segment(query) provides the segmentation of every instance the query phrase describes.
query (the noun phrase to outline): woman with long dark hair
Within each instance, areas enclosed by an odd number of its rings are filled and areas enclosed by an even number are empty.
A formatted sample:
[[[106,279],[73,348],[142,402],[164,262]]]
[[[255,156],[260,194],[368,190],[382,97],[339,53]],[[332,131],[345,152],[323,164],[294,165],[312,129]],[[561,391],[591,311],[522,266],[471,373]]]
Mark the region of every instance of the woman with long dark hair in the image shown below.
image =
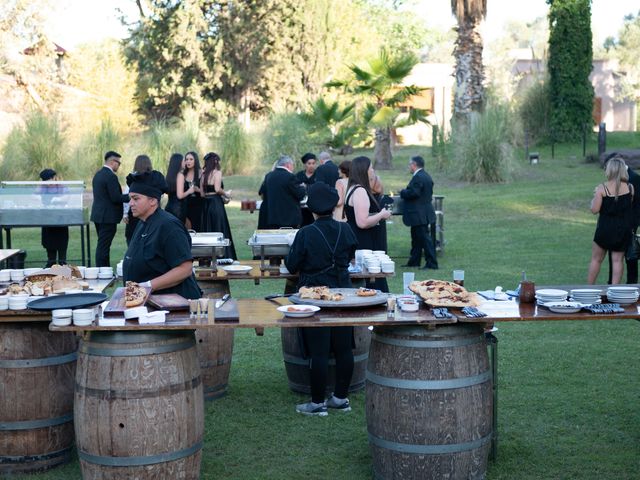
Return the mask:
[[[198,154],[193,151],[185,153],[184,162],[184,169],[179,172],[177,178],[177,197],[183,201],[183,209],[185,214],[187,227],[197,231],[201,231],[203,204],[203,200],[200,194],[200,179],[201,169]]]
[[[353,230],[358,240],[358,249],[382,250],[386,243],[385,232],[379,223],[391,217],[391,212],[380,207],[371,192],[369,177],[371,166],[369,157],[361,156],[353,159],[350,166],[348,186],[344,206],[347,222]],[[385,292],[389,291],[386,279],[382,278],[372,283],[367,282],[367,288],[375,288]]]
[[[137,156],[135,160],[132,173],[128,175],[126,181],[128,186],[131,184],[135,175],[147,172],[151,172],[153,168],[151,160],[147,155],[142,154]],[[126,203],[124,208],[125,212],[124,218],[125,226],[125,237],[127,245],[129,245],[138,222],[137,218],[133,216],[128,203]],[[128,187],[127,188],[128,193]]]
[[[165,208],[167,212],[171,213],[179,219],[184,225],[185,219],[184,201],[177,196],[177,179],[178,175],[184,168],[184,159],[183,154],[173,153],[170,158],[166,176],[166,180],[168,187],[168,202]]]
[[[231,190],[225,191],[223,181],[220,165],[221,160],[218,154],[209,151],[204,158],[205,162],[200,185],[201,194],[205,199],[204,204],[202,226],[202,231],[207,232],[222,232],[225,238],[230,239],[230,246],[225,248],[225,258],[237,259],[235,248],[233,244],[232,236],[228,219],[224,205],[230,198]]]

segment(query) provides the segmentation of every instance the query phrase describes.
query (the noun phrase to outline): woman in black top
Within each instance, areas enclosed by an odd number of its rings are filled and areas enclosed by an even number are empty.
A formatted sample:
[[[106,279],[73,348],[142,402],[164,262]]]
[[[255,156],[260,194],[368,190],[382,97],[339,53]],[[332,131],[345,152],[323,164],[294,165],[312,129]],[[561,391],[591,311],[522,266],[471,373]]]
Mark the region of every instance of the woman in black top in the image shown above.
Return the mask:
[[[135,175],[141,173],[152,171],[152,163],[150,159],[147,155],[138,155],[134,162],[133,172],[127,176],[126,182],[129,187]],[[134,232],[139,220],[132,215],[129,205],[128,203],[124,205],[124,211],[125,213],[123,221],[125,222],[125,235],[127,246],[129,245]]]
[[[201,170],[198,156],[196,152],[191,151],[185,154],[184,163],[184,168],[177,176],[177,197],[182,200],[187,224],[187,228],[193,229],[197,232],[202,230],[203,199],[200,194],[200,178]]]
[[[65,226],[59,226],[57,227],[42,227],[41,232],[41,244],[45,249],[47,253],[47,259],[46,268],[50,267],[55,264],[66,264],[66,258],[69,240],[69,228]],[[62,194],[65,186],[53,184],[54,185],[44,185],[40,188],[40,192],[45,194],[43,198],[45,202],[51,201],[53,194]],[[47,181],[58,180],[56,172],[52,169],[44,169],[39,175],[42,181]]]
[[[307,188],[315,182],[316,156],[312,153],[306,153],[301,157],[301,161],[304,166],[304,169],[296,173],[296,179]],[[315,221],[312,213],[309,208],[301,207],[302,219],[301,226],[310,225]]]
[[[345,288],[352,287],[348,271],[349,262],[354,257],[357,241],[350,227],[343,222],[337,222],[332,218],[333,210],[338,200],[338,191],[322,182],[310,185],[307,204],[316,219],[313,224],[303,227],[298,231],[285,262],[287,269],[292,273],[299,273],[298,287],[327,286],[333,288]],[[300,414],[327,416],[327,407],[345,411],[351,410],[347,396],[354,365],[352,348],[353,340],[353,327],[315,327],[300,329],[304,347],[310,358],[310,372],[311,402],[297,405],[296,409]],[[325,402],[329,355],[332,350],[336,360],[336,384],[334,394]]]
[[[230,198],[231,190],[225,191],[220,164],[221,160],[219,156],[214,152],[210,152],[204,157],[205,163],[201,180],[201,195],[205,196],[202,226],[202,232],[220,232],[224,234],[224,238],[230,239],[230,245],[225,248],[225,258],[237,259],[235,248],[233,242],[229,223],[224,204]]]
[[[165,208],[166,211],[174,215],[183,223],[185,222],[185,216],[184,201],[177,196],[177,179],[179,174],[184,168],[184,158],[180,153],[175,153],[171,155],[166,177],[166,182],[168,186],[168,202]]]
[[[183,223],[174,216],[159,208],[161,195],[168,190],[165,179],[160,172],[153,171],[137,175],[132,175],[132,182],[130,186],[130,206],[133,216],[140,220],[124,258],[123,269],[123,282],[131,280],[142,284],[158,294],[175,293],[189,299],[200,298],[201,293],[194,276],[192,268],[191,239]]]
[[[344,209],[347,221],[355,233],[360,249],[383,250],[386,244],[386,231],[380,226],[380,222],[387,219],[391,216],[391,212],[381,208],[373,196],[370,189],[369,172],[372,163],[368,157],[361,156],[353,159],[350,166],[349,181],[345,200]],[[375,288],[385,292],[389,291],[386,279],[382,278],[372,283],[366,282],[368,288]]]

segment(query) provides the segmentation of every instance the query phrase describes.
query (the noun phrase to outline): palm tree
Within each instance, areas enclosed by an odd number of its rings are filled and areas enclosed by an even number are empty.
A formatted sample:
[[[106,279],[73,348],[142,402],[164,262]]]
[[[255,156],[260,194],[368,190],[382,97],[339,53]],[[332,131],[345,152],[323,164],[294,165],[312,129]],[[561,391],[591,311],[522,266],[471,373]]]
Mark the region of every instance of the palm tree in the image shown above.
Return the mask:
[[[370,59],[364,66],[353,65],[349,67],[352,74],[351,79],[332,81],[325,85],[331,87],[342,87],[347,91],[364,99],[364,106],[361,110],[361,118],[364,125],[375,128],[374,167],[380,169],[388,169],[392,168],[391,137],[391,129],[422,121],[427,123],[426,116],[428,112],[418,109],[411,109],[407,116],[401,116],[400,105],[410,97],[419,94],[422,89],[413,85],[407,86],[402,85],[403,80],[410,74],[413,68],[418,62],[417,57],[411,53],[392,55],[383,47],[375,58]]]
[[[456,80],[456,87],[454,99],[454,124],[459,125],[469,125],[471,113],[483,111],[485,99],[484,88],[484,70],[482,60],[483,43],[479,30],[480,23],[487,14],[487,0],[451,0],[452,11],[458,21],[456,45],[454,51],[456,62],[455,74]]]

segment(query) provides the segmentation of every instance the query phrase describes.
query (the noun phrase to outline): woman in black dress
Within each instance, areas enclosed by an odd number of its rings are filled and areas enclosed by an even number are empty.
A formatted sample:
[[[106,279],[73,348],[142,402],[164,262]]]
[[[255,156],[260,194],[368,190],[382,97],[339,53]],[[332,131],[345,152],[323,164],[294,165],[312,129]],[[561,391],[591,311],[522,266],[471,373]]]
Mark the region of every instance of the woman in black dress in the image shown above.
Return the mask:
[[[41,244],[45,249],[47,253],[47,259],[46,268],[50,267],[55,264],[66,265],[66,258],[69,240],[69,229],[64,225],[59,227],[42,227],[41,236]],[[40,189],[41,193],[45,194],[43,198],[45,202],[50,202],[53,194],[60,194],[64,192],[64,186],[53,184],[43,185]],[[56,172],[52,169],[44,169],[39,175],[42,181],[53,181],[58,180]]]
[[[348,266],[357,246],[357,241],[351,228],[343,222],[337,222],[331,216],[338,199],[338,192],[322,181],[310,186],[308,193],[308,206],[316,219],[313,224],[299,229],[285,262],[288,270],[293,273],[299,273],[298,287],[327,286],[331,288],[351,288]],[[315,327],[300,329],[304,345],[310,359],[310,376],[311,402],[297,405],[296,411],[306,415],[327,416],[327,407],[343,411],[351,411],[347,395],[353,371],[354,362],[352,349],[353,335],[353,327]],[[325,402],[325,392],[327,381],[329,354],[333,350],[336,361],[336,384],[334,394]]]
[[[177,197],[182,200],[185,214],[187,227],[198,232],[202,230],[201,224],[203,208],[203,199],[200,194],[200,178],[201,170],[198,156],[196,152],[190,151],[185,154],[184,163],[184,168],[177,176]]]
[[[171,155],[166,176],[166,180],[168,187],[168,202],[165,208],[166,211],[174,215],[183,223],[185,222],[185,214],[184,201],[177,196],[177,182],[179,173],[184,169],[184,157],[180,153],[175,153]]]
[[[588,278],[588,284],[594,284],[597,278],[603,260],[608,250],[611,251],[612,263],[612,284],[619,284],[622,276],[624,254],[631,240],[633,224],[633,213],[632,204],[634,193],[632,185],[628,183],[627,167],[623,159],[619,157],[615,157],[607,161],[605,173],[608,181],[596,186],[591,204],[591,212],[599,215],[592,247],[592,256],[589,267]]]
[[[205,163],[202,175],[200,190],[205,200],[204,204],[202,226],[202,232],[220,232],[224,234],[224,238],[230,239],[230,245],[225,248],[225,258],[237,259],[235,248],[233,242],[229,223],[224,205],[230,198],[231,190],[225,191],[220,166],[220,158],[215,152],[209,152],[204,158]]]
[[[130,186],[134,175],[146,172],[152,172],[152,163],[150,159],[147,155],[138,155],[134,162],[133,172],[126,177],[127,185]],[[125,237],[127,245],[129,245],[137,224],[139,220],[135,217],[132,214],[128,203],[124,203],[124,216],[123,220],[125,223]],[[128,186],[126,193],[128,193]]]
[[[296,179],[308,189],[310,185],[315,182],[316,156],[312,153],[306,153],[301,157],[301,161],[304,166],[304,169],[296,173]],[[302,218],[302,226],[313,224],[314,220],[312,212],[307,208],[301,208]]]
[[[362,156],[353,159],[350,166],[349,179],[344,208],[347,221],[356,235],[360,249],[383,250],[386,243],[386,232],[380,225],[381,221],[388,219],[391,215],[390,211],[381,208],[371,193],[369,177],[371,162],[368,157]],[[385,292],[389,291],[387,282],[385,278],[381,278],[372,283],[367,281],[367,288],[375,288]]]

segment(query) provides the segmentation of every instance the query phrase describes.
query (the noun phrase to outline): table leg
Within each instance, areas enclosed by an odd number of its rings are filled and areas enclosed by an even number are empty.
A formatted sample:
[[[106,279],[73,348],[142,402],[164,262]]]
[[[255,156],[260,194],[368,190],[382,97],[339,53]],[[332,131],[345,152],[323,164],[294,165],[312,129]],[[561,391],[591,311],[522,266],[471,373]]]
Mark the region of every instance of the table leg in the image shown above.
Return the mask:
[[[86,265],[85,260],[86,260],[85,255],[85,250],[84,231],[84,225],[80,225],[80,233],[81,247],[81,251],[82,265]]]
[[[87,260],[87,266],[91,268],[91,256],[90,235],[90,224],[89,222],[86,226],[86,235],[87,253],[88,251]]]
[[[6,232],[7,249],[11,249],[11,230],[10,228],[6,228],[5,230]]]
[[[493,384],[492,383],[493,404],[492,437],[491,443],[490,458],[493,462],[497,459],[498,439],[498,359],[498,338],[491,333],[485,333],[485,337],[490,353],[490,359]]]

